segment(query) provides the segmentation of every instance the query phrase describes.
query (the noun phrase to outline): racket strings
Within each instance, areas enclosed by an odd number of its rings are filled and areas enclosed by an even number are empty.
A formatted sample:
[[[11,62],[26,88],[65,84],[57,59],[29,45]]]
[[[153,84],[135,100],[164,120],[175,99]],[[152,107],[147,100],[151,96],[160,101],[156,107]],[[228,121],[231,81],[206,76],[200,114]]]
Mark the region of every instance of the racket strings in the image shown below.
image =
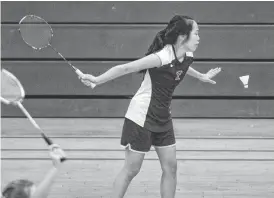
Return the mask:
[[[73,69],[78,75],[79,76],[83,76],[83,73],[69,62],[66,58],[51,45],[51,40],[53,36],[53,31],[50,26],[45,20],[40,17],[33,15],[27,15],[20,20],[19,24],[20,26],[19,31],[21,34],[21,36],[25,43],[32,47],[33,49],[37,50],[48,47],[48,46],[53,50],[69,65],[73,68]],[[96,85],[92,83],[91,82],[91,86],[93,89]]]
[[[20,25],[19,29],[22,37],[25,42],[33,48],[36,49],[41,49],[48,46],[50,43],[51,39],[53,35],[53,32],[50,25],[43,19],[39,17],[32,15],[27,15],[29,16],[25,16],[20,22],[19,25]]]
[[[42,130],[39,126],[31,116],[21,103],[25,97],[25,93],[22,85],[18,79],[11,73],[8,71],[2,68],[1,73],[1,98],[0,96],[1,102],[8,104],[10,104],[10,102],[14,102],[22,111],[27,117],[34,126],[35,128],[39,130],[42,135],[43,138],[49,146],[53,142],[44,134]],[[62,158],[61,161],[65,161],[65,158]]]
[[[1,72],[1,97],[10,102],[14,102],[21,101],[25,94],[24,90],[18,79],[9,72],[6,70],[2,69]]]

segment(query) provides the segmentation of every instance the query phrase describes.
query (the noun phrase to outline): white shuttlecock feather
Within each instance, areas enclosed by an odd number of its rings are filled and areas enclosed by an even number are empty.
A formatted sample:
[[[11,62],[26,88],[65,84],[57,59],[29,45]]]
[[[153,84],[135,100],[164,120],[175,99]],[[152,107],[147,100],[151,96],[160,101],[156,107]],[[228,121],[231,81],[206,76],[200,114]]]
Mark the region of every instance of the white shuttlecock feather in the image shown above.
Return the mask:
[[[243,84],[245,88],[248,88],[249,75],[247,75],[239,77]]]

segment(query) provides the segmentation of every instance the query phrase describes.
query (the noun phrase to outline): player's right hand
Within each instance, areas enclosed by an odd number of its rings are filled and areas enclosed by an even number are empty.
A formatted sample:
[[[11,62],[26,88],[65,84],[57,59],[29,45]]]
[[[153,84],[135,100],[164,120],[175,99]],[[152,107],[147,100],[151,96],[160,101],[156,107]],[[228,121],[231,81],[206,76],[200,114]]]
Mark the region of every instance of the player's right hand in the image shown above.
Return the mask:
[[[56,168],[59,168],[61,164],[62,164],[61,159],[66,157],[66,155],[64,151],[62,150],[60,146],[56,144],[53,144],[49,146],[49,154],[52,160],[53,164]]]
[[[90,74],[81,74],[83,75],[79,76],[81,80],[82,83],[87,86],[94,88],[97,84],[97,82],[96,77]]]
[[[81,76],[81,80],[86,81],[86,80],[91,82],[95,84],[97,84],[97,77],[94,76],[90,74],[84,74]]]

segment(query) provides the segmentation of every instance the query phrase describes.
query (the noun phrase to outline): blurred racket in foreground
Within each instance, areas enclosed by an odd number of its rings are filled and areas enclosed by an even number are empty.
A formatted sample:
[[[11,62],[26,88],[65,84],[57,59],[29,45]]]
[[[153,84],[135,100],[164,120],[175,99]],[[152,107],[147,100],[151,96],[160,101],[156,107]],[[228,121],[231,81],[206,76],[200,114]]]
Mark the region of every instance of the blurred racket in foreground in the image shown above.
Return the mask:
[[[13,74],[8,71],[2,68],[1,73],[1,98],[0,96],[1,102],[2,102],[8,105],[8,104],[12,104],[18,106],[27,117],[34,126],[35,128],[39,130],[43,138],[48,145],[52,145],[53,143],[45,134],[35,121],[21,103],[23,100],[25,96],[25,92],[20,82]],[[62,157],[61,161],[65,161],[67,159]]]
[[[33,15],[26,15],[20,20],[19,25],[19,31],[21,35],[22,38],[26,44],[30,46],[35,50],[40,50],[49,46],[52,49],[66,62],[71,66],[80,78],[84,75],[81,71],[74,66],[59,52],[51,45],[51,41],[53,36],[53,31],[51,27],[45,20],[40,17]],[[96,85],[92,83],[90,83],[90,85],[93,89]]]

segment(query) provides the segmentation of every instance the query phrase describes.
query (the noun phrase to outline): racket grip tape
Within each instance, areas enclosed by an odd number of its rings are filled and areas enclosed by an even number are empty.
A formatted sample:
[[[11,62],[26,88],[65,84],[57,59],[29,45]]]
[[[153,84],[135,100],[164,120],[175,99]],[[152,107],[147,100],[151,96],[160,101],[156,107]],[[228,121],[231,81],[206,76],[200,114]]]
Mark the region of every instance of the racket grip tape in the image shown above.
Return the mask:
[[[53,144],[52,140],[45,135],[42,131],[42,130],[35,121],[30,115],[20,102],[17,102],[17,104],[19,107],[29,119],[34,126],[38,129],[40,130],[42,138],[43,138],[48,145],[52,145]],[[61,162],[63,162],[67,159],[63,157],[63,158],[60,159]]]
[[[52,140],[47,137],[44,133],[41,133],[42,136],[45,141],[48,145],[52,145],[53,144]]]
[[[80,78],[84,75],[79,69],[75,68],[75,71]],[[92,89],[95,88],[96,84],[92,83],[90,83],[90,86]]]
[[[64,157],[63,157],[59,160],[62,162],[66,161],[68,159]]]
[[[84,75],[80,70],[75,68],[75,71],[78,76],[81,77]]]
[[[48,145],[52,145],[53,143],[50,138],[49,138],[43,133],[41,134],[43,138],[46,142]],[[62,162],[66,161],[68,159],[64,157],[63,157],[59,160]]]

